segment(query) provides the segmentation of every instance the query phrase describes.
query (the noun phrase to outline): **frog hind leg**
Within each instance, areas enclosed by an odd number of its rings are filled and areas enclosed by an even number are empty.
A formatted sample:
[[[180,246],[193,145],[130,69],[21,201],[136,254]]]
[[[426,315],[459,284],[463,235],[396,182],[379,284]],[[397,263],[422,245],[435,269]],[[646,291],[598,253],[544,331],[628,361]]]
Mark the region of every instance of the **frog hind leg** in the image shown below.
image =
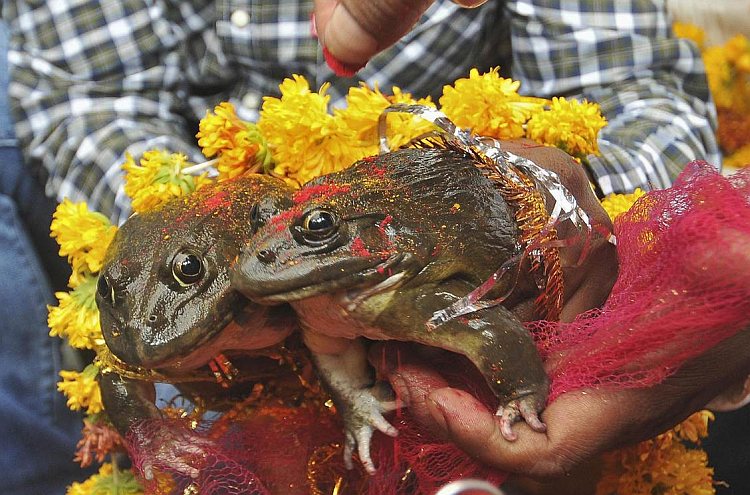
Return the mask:
[[[345,431],[344,461],[347,468],[353,469],[352,457],[355,449],[362,464],[368,473],[373,474],[376,470],[370,454],[370,441],[376,430],[392,437],[396,437],[399,431],[384,418],[383,414],[397,409],[398,405],[388,384],[380,382],[374,384],[367,359],[364,344],[361,339],[348,340],[341,351],[336,353],[323,353],[312,350],[313,359],[321,379],[327,386],[344,421]]]
[[[545,432],[547,427],[538,416],[546,404],[549,382],[533,340],[520,321],[506,308],[499,306],[482,309],[466,316],[450,320],[434,328],[428,328],[424,322],[428,321],[436,311],[445,308],[457,299],[448,287],[442,286],[440,291],[433,288],[421,289],[416,293],[409,291],[399,297],[400,301],[414,301],[415,309],[423,320],[414,322],[415,327],[402,336],[403,328],[392,328],[393,339],[410,340],[430,346],[437,347],[464,355],[478,368],[499,400],[499,406],[495,414],[499,417],[501,434],[509,441],[514,441],[517,437],[511,426],[523,419],[534,431]]]

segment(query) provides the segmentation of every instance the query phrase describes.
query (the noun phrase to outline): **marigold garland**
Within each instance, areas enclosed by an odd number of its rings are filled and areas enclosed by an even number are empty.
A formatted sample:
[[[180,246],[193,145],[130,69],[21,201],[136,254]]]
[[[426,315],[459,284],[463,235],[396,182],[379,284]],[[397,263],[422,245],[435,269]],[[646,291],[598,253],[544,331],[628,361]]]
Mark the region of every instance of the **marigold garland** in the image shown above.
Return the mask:
[[[674,28],[675,34],[694,41],[701,50],[710,89],[717,107],[719,126],[717,135],[720,146],[726,156],[725,164],[739,168],[750,164],[750,152],[745,147],[750,145],[750,82],[750,41],[743,35],[736,35],[722,45],[706,47],[704,43],[705,33],[700,27],[690,24],[675,23]]]
[[[340,163],[352,163],[363,156],[363,150],[352,147],[354,131],[347,127],[344,122],[328,112],[330,96],[326,94],[329,85],[325,84],[316,92],[312,91],[306,78],[295,74],[292,79],[285,79],[280,86],[281,98],[264,97],[258,124],[259,129],[268,140],[275,162],[273,173],[278,176],[289,180],[292,185],[298,186],[314,177],[335,171]]]
[[[346,108],[329,112],[326,84],[315,93],[303,77],[296,75],[280,83],[281,98],[265,97],[258,125],[239,119],[232,104],[221,103],[201,121],[197,139],[205,155],[218,170],[218,181],[252,170],[264,170],[299,185],[318,175],[342,169],[359,159],[377,152],[377,118],[385,107],[393,103],[416,103],[435,106],[429,99],[415,99],[395,86],[390,96],[363,84],[348,91]],[[548,145],[557,146],[580,159],[598,152],[595,135],[606,123],[596,104],[556,98],[551,101],[518,95],[519,83],[499,76],[498,68],[482,75],[474,68],[467,77],[445,87],[440,101],[441,109],[457,124],[481,134],[501,138],[529,137]],[[61,245],[61,254],[67,256],[75,270],[70,282],[71,292],[57,294],[59,304],[49,312],[50,334],[66,338],[75,347],[94,349],[102,342],[94,299],[95,283],[107,248],[116,230],[102,215],[87,211],[85,203],[74,204],[66,200],[57,209],[51,232]],[[129,155],[123,167],[127,174],[126,187],[135,211],[146,211],[175,196],[186,195],[209,181],[206,173],[190,175],[194,168],[182,154],[153,149],[145,153],[138,163]],[[99,460],[118,443],[100,426],[101,396],[95,378],[99,368],[90,364],[83,372],[63,371],[58,388],[66,394],[71,409],[86,409],[90,415],[83,457],[89,463],[94,455]],[[654,481],[650,489],[671,489],[666,480],[682,488],[685,495],[704,495],[705,470],[698,470],[704,452],[669,448],[650,467]],[[119,472],[110,464],[104,464],[99,473],[85,482],[71,484],[67,495],[138,494],[142,492],[131,472]],[[432,129],[431,125],[413,116],[396,114],[389,117],[389,142],[400,146]],[[612,458],[610,469],[600,485],[605,490],[635,489],[634,474],[621,468],[631,451],[625,451]],[[650,441],[666,446],[665,438],[694,440],[705,435],[705,428],[691,418],[671,432]],[[603,204],[612,218],[627,209],[643,192],[639,190],[630,195],[612,195]],[[639,495],[638,491],[601,491],[598,495]],[[638,457],[651,452],[646,444],[640,444]],[[696,484],[688,486],[679,478],[684,473]],[[682,445],[677,439],[669,445]]]
[[[541,98],[527,97],[518,94],[520,82],[500,77],[499,68],[494,68],[481,75],[477,69],[471,69],[468,78],[457,79],[453,86],[445,86],[439,102],[442,110],[456,125],[472,130],[476,134],[503,139],[512,139],[525,137],[524,125],[533,115],[543,111],[547,101]]]
[[[126,194],[131,198],[133,210],[138,213],[152,209],[174,197],[188,194],[210,182],[206,173],[196,176],[182,172],[191,165],[183,153],[170,153],[164,150],[147,150],[137,164],[130,154],[126,154],[126,161],[123,167],[126,173],[124,189]]]
[[[96,378],[99,372],[98,367],[93,364],[89,364],[82,372],[60,370],[60,376],[64,379],[57,384],[57,389],[65,394],[67,398],[67,405],[70,409],[75,411],[85,409],[88,414],[96,414],[102,412],[104,408],[102,403],[101,392]]]
[[[66,198],[57,208],[53,215],[53,219],[50,227],[51,237],[55,238],[60,247],[59,254],[67,258],[74,272],[80,273],[84,272],[95,273],[99,271],[107,248],[116,231],[105,216],[97,212],[90,211],[85,202],[75,203]]]
[[[713,468],[709,467],[706,453],[700,449],[687,447],[686,442],[697,444],[708,435],[708,422],[714,419],[714,415],[706,410],[694,414],[672,430],[639,444],[604,455],[604,473],[597,486],[596,495],[715,495],[713,480]]]
[[[605,118],[601,115],[599,106],[594,103],[555,97],[551,101],[548,111],[538,112],[531,116],[526,125],[526,137],[535,141],[560,148],[579,161],[585,160],[588,155],[599,154],[598,142],[596,138],[599,132],[607,123]]]
[[[219,180],[227,179],[238,176],[247,171],[258,172],[268,171],[272,162],[271,154],[267,142],[256,125],[241,119],[237,116],[234,106],[228,102],[223,102],[215,107],[213,114],[209,110],[199,124],[198,143],[207,159],[218,155],[217,168],[219,175]]]
[[[80,349],[94,349],[98,346],[103,344],[103,338],[100,327],[98,310],[95,303],[95,295],[97,278],[92,274],[87,274],[76,280],[76,286],[69,292],[56,292],[55,295],[58,300],[58,306],[48,306],[48,325],[50,329],[49,335],[65,338],[72,347]]]

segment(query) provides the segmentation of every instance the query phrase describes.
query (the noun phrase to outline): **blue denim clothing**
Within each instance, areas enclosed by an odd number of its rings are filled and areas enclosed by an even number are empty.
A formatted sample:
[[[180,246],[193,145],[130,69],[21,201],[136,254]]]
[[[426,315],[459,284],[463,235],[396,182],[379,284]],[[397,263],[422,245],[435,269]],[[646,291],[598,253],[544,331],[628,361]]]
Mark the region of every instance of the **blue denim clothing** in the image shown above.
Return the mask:
[[[48,262],[43,265],[39,253],[48,253],[59,285],[63,269],[59,260],[54,258],[54,247],[49,238],[49,225],[53,204],[44,194],[41,185],[27,173],[14,139],[6,99],[7,77],[6,55],[7,43],[5,27],[0,24],[0,427],[0,470],[2,493],[23,495],[50,494],[63,494],[68,483],[86,477],[72,460],[82,424],[80,415],[72,413],[65,405],[65,398],[55,390],[64,355],[62,340],[48,337],[46,304],[55,303],[47,270]]]

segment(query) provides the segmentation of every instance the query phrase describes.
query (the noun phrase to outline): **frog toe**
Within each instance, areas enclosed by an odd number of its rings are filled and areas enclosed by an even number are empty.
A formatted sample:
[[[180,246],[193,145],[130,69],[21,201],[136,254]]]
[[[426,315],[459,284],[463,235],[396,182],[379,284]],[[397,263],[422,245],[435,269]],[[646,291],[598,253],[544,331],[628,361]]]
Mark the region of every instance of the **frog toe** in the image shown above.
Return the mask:
[[[344,452],[345,465],[349,469],[353,468],[352,458],[355,448],[361,463],[368,473],[373,474],[376,470],[370,455],[371,438],[376,430],[392,437],[398,436],[398,430],[385,419],[383,413],[396,409],[398,404],[394,401],[381,402],[368,392],[359,395],[345,420],[347,425]]]
[[[367,473],[374,474],[376,470],[374,463],[370,455],[370,444],[374,429],[368,425],[360,427],[354,431],[347,431],[344,449],[344,463],[346,468],[350,470],[354,468],[353,459],[353,455],[356,448],[359,459]]]
[[[537,398],[533,395],[528,395],[521,398],[512,400],[498,408],[496,414],[500,419],[500,431],[503,437],[509,441],[516,441],[517,435],[512,428],[513,424],[522,419],[535,431],[543,433],[547,430],[546,424],[541,421],[538,414],[539,407]]]

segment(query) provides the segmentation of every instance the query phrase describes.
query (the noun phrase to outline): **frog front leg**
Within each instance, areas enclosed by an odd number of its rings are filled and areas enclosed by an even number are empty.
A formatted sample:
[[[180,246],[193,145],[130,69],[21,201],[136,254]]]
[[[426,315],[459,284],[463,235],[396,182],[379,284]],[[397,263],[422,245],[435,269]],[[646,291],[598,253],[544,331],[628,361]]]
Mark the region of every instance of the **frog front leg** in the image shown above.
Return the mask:
[[[142,466],[144,478],[153,479],[154,460],[160,466],[194,478],[198,476],[199,470],[195,465],[196,459],[202,459],[207,448],[211,448],[213,443],[191,431],[179,431],[169,426],[159,426],[159,430],[151,435],[144,435],[138,427],[142,421],[150,419],[162,419],[162,414],[155,404],[156,396],[154,383],[125,378],[115,372],[100,373],[99,380],[103,403],[110,419],[117,430],[125,438],[131,431],[134,433],[132,437],[138,449],[150,452]]]
[[[394,298],[402,303],[379,315],[379,321],[390,321],[389,330],[393,339],[412,341],[458,353],[467,357],[480,371],[500,402],[496,413],[500,420],[501,434],[511,442],[517,437],[512,428],[513,424],[522,419],[535,431],[544,432],[547,428],[538,415],[545,406],[548,392],[548,378],[533,340],[518,318],[502,305],[483,309],[462,317],[450,320],[434,328],[428,328],[426,322],[438,311],[452,304],[466,289],[461,281],[451,281],[438,285],[400,291]],[[398,316],[406,310],[421,317],[412,319],[412,325],[394,324],[408,321]]]
[[[345,431],[344,462],[348,469],[353,469],[352,456],[356,447],[360,461],[368,473],[373,474],[376,470],[370,455],[370,442],[375,429],[395,438],[399,431],[385,419],[383,414],[397,409],[397,403],[388,385],[384,383],[374,383],[372,370],[369,365],[363,340],[330,337],[305,331],[305,342],[310,350],[320,378],[327,387],[344,421]]]

